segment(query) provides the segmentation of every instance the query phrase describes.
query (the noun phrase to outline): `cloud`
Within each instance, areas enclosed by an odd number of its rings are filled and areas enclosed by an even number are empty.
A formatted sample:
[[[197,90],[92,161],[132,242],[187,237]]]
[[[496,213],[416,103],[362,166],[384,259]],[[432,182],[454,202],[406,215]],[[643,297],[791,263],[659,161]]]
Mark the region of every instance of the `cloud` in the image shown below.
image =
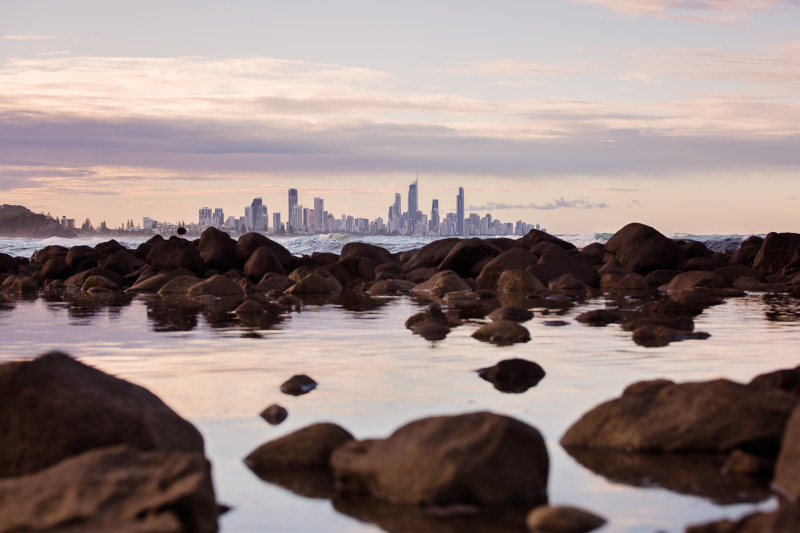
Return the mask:
[[[615,192],[627,193],[630,192],[642,192],[647,189],[637,188],[611,187],[606,186],[600,186],[596,187],[590,187],[586,190],[592,191]]]
[[[632,15],[647,15],[705,22],[728,22],[737,20],[748,12],[775,9],[798,7],[798,0],[572,0],[579,2],[600,5],[621,13]]]
[[[11,40],[43,40],[58,39],[58,37],[53,35],[4,35],[3,38]]]
[[[574,71],[560,66],[554,66],[513,59],[493,59],[489,60],[466,62],[462,62],[450,68],[436,70],[435,73],[459,74],[471,75],[475,74],[480,75],[495,75],[512,76],[566,74]]]
[[[553,210],[566,208],[585,209],[602,209],[610,207],[606,203],[600,202],[592,202],[582,199],[566,200],[564,197],[556,198],[549,202],[542,204],[531,203],[525,204],[488,203],[478,206],[469,206],[466,210],[475,211],[493,211],[513,209]]]

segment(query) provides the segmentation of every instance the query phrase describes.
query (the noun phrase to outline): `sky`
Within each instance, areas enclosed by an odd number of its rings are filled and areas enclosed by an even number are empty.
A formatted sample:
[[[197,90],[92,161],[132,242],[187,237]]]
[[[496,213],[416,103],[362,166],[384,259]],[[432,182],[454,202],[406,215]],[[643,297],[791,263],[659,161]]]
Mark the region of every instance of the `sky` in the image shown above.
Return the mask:
[[[253,197],[261,196],[270,211],[287,218],[287,188],[298,188],[300,203],[311,208],[317,195],[331,214],[385,219],[396,192],[402,193],[405,211],[409,184],[419,176],[419,206],[426,213],[435,197],[443,214],[455,210],[457,187],[465,187],[466,211],[492,215],[501,221],[539,223],[553,233],[613,232],[629,222],[644,222],[666,233],[762,233],[800,229],[800,0],[555,0],[435,1],[200,1],[0,0],[0,202],[114,227],[128,220],[197,221],[199,207],[223,208],[226,216],[242,216]]]

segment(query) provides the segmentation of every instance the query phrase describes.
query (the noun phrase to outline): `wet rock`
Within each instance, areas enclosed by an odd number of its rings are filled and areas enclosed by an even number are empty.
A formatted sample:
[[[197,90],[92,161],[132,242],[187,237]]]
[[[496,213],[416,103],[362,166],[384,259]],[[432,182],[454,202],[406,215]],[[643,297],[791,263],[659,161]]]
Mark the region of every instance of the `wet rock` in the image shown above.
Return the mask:
[[[759,237],[751,236],[744,240],[736,251],[732,255],[730,259],[730,263],[750,267],[752,266],[758,253],[763,245],[764,239]]]
[[[152,248],[157,244],[158,244],[166,241],[160,234],[156,234],[145,242],[139,245],[133,253],[136,257],[142,260],[146,260],[147,255]]]
[[[181,268],[185,268],[200,276],[204,274],[206,266],[196,247],[191,242],[175,237],[171,237],[170,239],[154,245],[147,254],[146,261],[150,266],[157,270],[172,270]]]
[[[16,296],[28,297],[36,295],[40,288],[40,284],[36,280],[29,276],[20,276],[10,275],[3,281],[2,288],[9,293]]]
[[[27,474],[47,467],[70,456],[90,449],[125,443],[142,450],[183,451],[203,454],[203,440],[197,430],[146,389],[109,375],[81,363],[62,353],[51,352],[31,361],[11,362],[0,366],[0,416],[7,431],[0,432],[0,477]]]
[[[173,278],[168,274],[157,274],[157,275],[150,277],[136,283],[127,289],[126,292],[131,293],[156,293],[168,282]]]
[[[436,304],[430,304],[425,311],[416,314],[410,317],[405,324],[406,328],[428,340],[443,340],[450,331],[450,325],[447,317],[440,306]]]
[[[593,266],[604,264],[605,246],[601,243],[592,243],[580,250],[580,259]]]
[[[472,337],[484,342],[488,342],[499,345],[507,345],[531,341],[530,333],[526,328],[515,322],[501,320],[499,321],[494,321],[481,327],[472,334]]]
[[[317,423],[296,431],[285,436],[261,445],[244,459],[245,464],[254,471],[262,471],[274,469],[327,468],[331,454],[335,450],[348,442],[353,441],[354,437],[347,431],[338,425],[330,423]]]
[[[548,283],[548,288],[552,291],[556,291],[565,292],[569,294],[573,294],[584,295],[589,291],[591,287],[570,273],[567,273],[552,279]]]
[[[332,284],[327,278],[315,273],[311,273],[298,281],[285,291],[289,294],[295,295],[304,294],[330,294],[336,291],[337,287]],[[337,288],[341,291],[341,285]]]
[[[274,273],[282,275],[286,273],[279,257],[269,246],[261,246],[254,251],[244,265],[243,271],[252,281],[257,282],[263,278],[267,273]]]
[[[481,378],[493,384],[496,389],[502,392],[511,393],[522,393],[535,386],[545,377],[545,370],[537,363],[517,358],[500,361],[493,366],[480,369],[476,371]]]
[[[413,282],[416,284],[422,283],[428,280],[440,271],[434,268],[418,268],[406,273],[405,279]]]
[[[125,249],[116,252],[106,257],[99,263],[99,267],[113,271],[123,276],[133,273],[147,265],[146,263],[135,256],[129,251]]]
[[[187,294],[190,297],[196,297],[205,295],[222,297],[231,296],[244,296],[244,292],[241,286],[229,277],[218,274],[193,285],[188,289]]]
[[[283,383],[280,387],[281,392],[294,396],[299,396],[310,392],[317,387],[318,383],[304,373],[299,375],[295,375]]]
[[[15,259],[9,255],[4,253],[0,253],[0,273],[7,273],[17,274],[19,271],[19,265]]]
[[[714,257],[694,257],[679,265],[683,270],[690,271],[714,271],[721,266]]]
[[[632,339],[637,344],[646,347],[662,347],[666,346],[672,342],[687,340],[691,339],[702,340],[709,338],[710,334],[703,332],[699,332],[675,329],[653,322],[649,322],[645,324],[637,326],[633,331]]]
[[[174,296],[187,296],[190,289],[195,285],[203,281],[202,279],[191,275],[181,275],[172,279],[165,284],[158,290],[158,294],[163,297]]]
[[[775,274],[781,273],[785,274],[787,269],[796,268],[800,268],[800,234],[794,233],[778,233],[772,232],[767,235],[759,251],[754,260],[753,269],[762,270]]]
[[[277,425],[283,422],[288,416],[288,411],[283,407],[277,404],[271,404],[260,413],[260,416],[271,425]]]
[[[121,251],[128,250],[124,246],[114,239],[110,239],[109,241],[105,241],[97,244],[94,247],[95,250],[105,256],[109,256]]]
[[[378,499],[418,505],[444,505],[462,503],[481,506],[517,502],[541,503],[546,497],[549,461],[543,437],[536,429],[512,418],[485,412],[426,418],[404,425],[386,439],[348,442],[333,451],[330,462],[335,477],[342,491],[367,493]]]
[[[588,286],[597,288],[599,285],[599,276],[596,270],[585,262],[579,259],[563,254],[557,255],[543,256],[536,265],[530,268],[529,271],[544,284],[549,284],[549,282],[566,274],[570,274]]]
[[[101,260],[106,257],[91,247],[84,245],[79,245],[70,248],[65,257],[66,261],[72,269],[76,272],[97,266]]]
[[[633,315],[625,318],[621,325],[624,331],[634,331],[638,328],[646,326],[662,326],[670,329],[690,332],[694,330],[694,322],[691,316],[677,315],[679,316],[641,316]]]
[[[505,271],[513,269],[526,269],[527,267],[535,265],[538,261],[538,257],[525,249],[520,247],[516,247],[505,251],[492,259],[484,266],[476,280],[476,287],[479,289],[490,289],[495,290],[501,274]]]
[[[627,269],[644,275],[652,271],[660,269],[673,269],[677,264],[680,254],[680,250],[677,244],[650,226],[638,223],[630,223],[619,230],[605,243],[606,261],[613,258],[619,262],[621,266]]]
[[[374,261],[368,257],[352,256],[342,259],[336,263],[327,267],[339,280],[344,285],[352,285],[354,281],[373,281],[375,278],[375,271],[376,265]]]
[[[737,521],[724,520],[686,528],[685,533],[796,533],[800,528],[800,508],[796,505],[782,505],[778,510],[771,512],[757,512],[746,516]]]
[[[760,387],[766,387],[778,389],[795,395],[800,397],[800,366],[790,369],[783,369],[759,375],[752,379],[749,385]]]
[[[550,327],[560,327],[569,325],[569,322],[561,320],[548,320],[543,322],[543,325]]]
[[[242,264],[246,263],[257,249],[263,246],[268,246],[279,260],[285,272],[291,271],[293,261],[291,253],[285,247],[274,241],[259,233],[252,232],[244,235],[239,238],[236,244],[236,254],[239,260]]]
[[[470,277],[474,275],[472,271],[474,265],[480,261],[488,257],[492,258],[498,256],[502,251],[497,247],[480,238],[472,238],[468,239],[463,239],[456,243],[439,265],[439,270],[451,270],[462,277]]]
[[[339,254],[328,252],[316,252],[316,251],[311,254],[310,258],[313,263],[320,266],[324,266],[338,262],[340,257]]]
[[[741,475],[771,477],[775,466],[775,461],[771,458],[763,457],[748,453],[742,450],[737,449],[732,451],[728,456],[721,470],[722,474],[727,475]]]
[[[58,258],[65,259],[68,251],[66,247],[58,245],[48,245],[32,254],[30,259],[33,262],[44,264],[51,258]]]
[[[576,250],[576,248],[573,244],[544,232],[532,228],[529,233],[522,237],[520,240],[526,243],[534,244],[542,242],[547,242],[555,244],[561,248],[568,251],[571,250]]]
[[[374,270],[376,280],[392,279],[397,280],[405,280],[405,274],[401,263],[393,261],[378,265]]]
[[[208,227],[202,234],[198,242],[198,251],[208,268],[217,270],[223,272],[233,269],[237,269],[241,268],[242,264],[239,260],[236,253],[236,241],[231,238],[229,234],[214,227]]]
[[[613,323],[617,323],[623,321],[623,316],[616,312],[605,309],[599,309],[590,311],[579,314],[576,318],[576,320],[581,323],[592,326],[606,326]]]
[[[525,322],[532,319],[535,314],[531,311],[524,308],[512,305],[505,305],[491,312],[487,317],[494,321],[501,320],[508,320],[516,322]]]
[[[612,274],[608,274],[602,277],[600,283],[600,288],[607,291],[644,291],[649,289],[649,284],[646,279],[646,278],[636,273],[629,273],[625,275],[617,277]]]
[[[87,292],[94,290],[115,292],[122,290],[117,284],[105,277],[98,275],[93,275],[88,277],[81,288],[82,291]]]
[[[382,279],[372,284],[366,293],[372,296],[385,296],[401,294],[408,294],[416,286],[415,282],[398,279]]]
[[[269,272],[264,275],[257,284],[253,287],[253,291],[258,292],[278,291],[283,292],[295,284],[295,281],[287,276],[279,274],[273,272]]]
[[[737,278],[744,277],[748,277],[756,279],[759,281],[764,281],[767,273],[763,271],[758,271],[744,265],[736,264],[731,264],[719,268],[714,271],[714,273],[721,277],[725,281],[727,285],[732,285]]]
[[[549,242],[539,242],[531,245],[529,251],[541,258],[542,257],[555,255],[560,256],[567,256],[567,251],[556,244]]]
[[[663,285],[667,285],[678,275],[682,273],[680,270],[659,269],[651,272],[644,277],[650,287],[658,287]]]
[[[404,264],[404,270],[407,272],[422,268],[437,268],[451,250],[461,239],[457,238],[437,239],[421,248]]]
[[[417,285],[411,290],[412,294],[422,297],[431,297],[440,298],[449,292],[468,290],[472,288],[457,274],[451,270],[444,270],[436,274],[428,280]]]
[[[56,279],[65,280],[75,273],[63,257],[54,257],[47,260],[44,264],[40,272],[42,277],[49,279]]]
[[[781,443],[780,451],[776,465],[773,481],[773,487],[781,494],[791,501],[796,502],[800,499],[800,410],[795,408],[786,424]]]
[[[105,268],[94,267],[82,271],[66,279],[64,282],[65,287],[75,287],[79,288],[83,286],[88,278],[92,276],[100,276],[109,280],[115,284],[120,288],[127,286],[125,278],[116,272]]]
[[[496,284],[497,289],[499,292],[515,294],[527,294],[544,291],[548,288],[528,270],[516,269],[503,271]]]
[[[427,340],[432,341],[439,341],[445,339],[451,330],[448,326],[437,322],[427,321],[416,325],[412,328],[412,332],[421,336]]]
[[[592,513],[572,506],[556,505],[544,505],[535,508],[527,515],[526,524],[530,533],[588,533],[606,524],[606,519]]]
[[[342,249],[340,255],[340,261],[352,258],[368,258],[375,266],[394,261],[395,257],[386,249],[376,245],[360,242],[348,242]]]
[[[0,532],[37,531],[92,532],[111,531],[163,533],[172,532],[212,533],[217,531],[218,507],[215,500],[208,461],[199,453],[144,451],[125,445],[90,450],[69,458],[38,472],[18,477],[0,480]]]
[[[443,299],[445,305],[450,309],[457,311],[458,315],[463,318],[481,318],[500,306],[499,295],[493,290],[484,289],[475,291],[470,290],[460,291],[453,291],[446,294]]]
[[[721,288],[725,286],[724,279],[712,272],[702,271],[690,271],[678,275],[672,279],[667,288],[668,292],[673,292],[690,291],[707,288]]]
[[[744,385],[721,379],[705,382],[676,384],[664,379],[634,383],[626,388],[622,396],[595,407],[569,428],[561,440],[562,446],[600,448],[645,452],[729,452],[738,448],[753,453],[776,454],[785,423],[798,400],[795,396],[781,391]]]

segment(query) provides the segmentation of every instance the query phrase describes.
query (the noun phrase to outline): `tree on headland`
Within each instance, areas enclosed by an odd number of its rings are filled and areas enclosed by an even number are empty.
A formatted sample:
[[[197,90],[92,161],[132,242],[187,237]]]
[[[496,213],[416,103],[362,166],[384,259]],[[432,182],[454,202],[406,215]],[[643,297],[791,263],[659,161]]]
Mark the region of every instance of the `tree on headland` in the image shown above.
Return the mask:
[[[81,230],[84,231],[94,231],[94,228],[89,218],[87,217],[83,224],[82,223]]]
[[[4,204],[0,206],[0,235],[32,237],[41,237],[58,236],[71,237],[75,236],[75,232],[70,229],[62,227],[58,221],[50,216],[43,213],[35,213],[23,206]]]

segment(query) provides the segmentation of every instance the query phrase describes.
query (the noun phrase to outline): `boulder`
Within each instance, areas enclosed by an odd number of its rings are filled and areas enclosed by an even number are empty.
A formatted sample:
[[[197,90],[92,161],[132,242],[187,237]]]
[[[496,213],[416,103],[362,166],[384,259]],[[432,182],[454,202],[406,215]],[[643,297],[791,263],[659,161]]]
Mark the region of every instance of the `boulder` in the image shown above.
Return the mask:
[[[604,264],[605,250],[605,245],[597,242],[588,245],[581,249],[579,258],[587,263],[587,264],[595,266]]]
[[[40,272],[41,276],[46,279],[56,279],[65,280],[75,273],[63,257],[52,257],[45,262]]]
[[[277,469],[315,468],[327,468],[331,454],[335,450],[344,444],[355,439],[348,431],[337,425],[330,423],[316,423],[260,446],[246,457],[244,461],[249,468],[255,471],[263,471]]]
[[[732,255],[730,259],[730,263],[752,267],[756,257],[762,246],[764,241],[762,237],[751,236],[744,240],[736,251]]]
[[[772,232],[767,235],[759,251],[754,260],[753,268],[757,270],[763,270],[775,274],[781,273],[785,274],[788,269],[795,269],[800,268],[800,234],[794,233],[778,233]]]
[[[446,238],[436,240],[420,248],[404,265],[404,271],[410,272],[416,269],[425,268],[437,268],[451,250],[461,239],[457,238]]]
[[[299,396],[310,392],[317,387],[318,383],[308,376],[303,374],[293,376],[284,382],[280,387],[281,392],[294,396]]]
[[[534,315],[533,311],[520,307],[511,305],[507,305],[498,308],[491,312],[488,316],[491,320],[508,320],[516,322],[525,322],[532,319]]]
[[[454,291],[468,290],[472,288],[457,274],[451,270],[443,270],[426,281],[419,284],[414,287],[411,292],[415,295],[425,297],[435,297],[442,298],[446,293]]]
[[[481,327],[472,334],[472,337],[484,342],[488,342],[503,346],[523,342],[527,342],[531,340],[530,334],[527,329],[516,322],[505,320],[493,321]]]
[[[600,289],[607,291],[644,291],[649,288],[649,284],[645,277],[636,273],[628,273],[624,275],[610,273],[603,276],[600,281]]]
[[[669,284],[676,276],[682,273],[682,272],[678,270],[661,269],[650,272],[644,277],[650,287],[658,287]]]
[[[65,259],[68,251],[66,247],[58,245],[49,245],[31,254],[30,260],[37,263],[44,264],[51,258],[58,258]]]
[[[412,270],[406,273],[405,278],[410,281],[414,282],[416,284],[422,283],[428,280],[436,274],[438,273],[438,270],[434,268],[420,268]]]
[[[707,271],[712,272],[721,266],[714,257],[693,257],[682,263],[678,266],[683,270],[688,271]]]
[[[532,245],[542,242],[547,242],[555,244],[565,250],[576,250],[576,248],[573,244],[539,230],[533,229],[519,240]]]
[[[699,289],[712,288],[723,288],[725,285],[724,279],[713,272],[703,271],[690,271],[678,275],[672,279],[667,288],[668,292],[672,292],[691,291]]]
[[[759,281],[764,281],[767,273],[763,271],[758,271],[744,265],[738,264],[731,264],[715,269],[714,273],[721,277],[725,281],[728,286],[732,285],[737,278],[744,277],[756,278]]]
[[[0,532],[32,531],[95,532],[108,531],[161,533],[174,532],[213,533],[218,530],[218,512],[210,472],[210,465],[202,454],[160,450],[143,451],[124,444],[85,451],[38,472],[9,479],[0,479]]]
[[[386,249],[376,245],[360,242],[350,242],[344,245],[340,253],[340,261],[352,258],[366,258],[372,261],[376,265],[380,265],[384,263],[395,261],[395,256]]]
[[[25,475],[50,466],[68,457],[87,450],[119,444],[129,444],[141,450],[179,451],[203,454],[203,440],[199,432],[146,389],[109,375],[79,362],[64,353],[52,352],[30,361],[11,362],[0,366],[0,415],[4,429],[0,434],[0,477]]]
[[[200,276],[204,274],[206,266],[196,247],[191,242],[175,237],[171,237],[170,239],[154,245],[147,254],[146,261],[150,266],[157,270],[172,270],[181,268],[185,268]]]
[[[599,287],[599,276],[596,270],[585,262],[579,259],[563,254],[565,255],[555,255],[543,256],[535,266],[529,268],[529,271],[544,284],[548,284],[551,280],[559,277],[565,274],[571,274],[576,278],[588,286],[596,288]]]
[[[163,297],[174,296],[187,296],[190,289],[195,285],[203,281],[203,279],[190,275],[181,275],[172,279],[166,283],[158,290],[158,294]]]
[[[473,274],[473,266],[488,257],[491,258],[498,256],[502,251],[498,247],[478,238],[462,239],[452,248],[439,265],[439,270],[443,271],[447,270],[451,270],[460,276],[466,278],[477,274]]]
[[[243,264],[247,262],[252,254],[259,248],[263,246],[269,247],[275,254],[286,272],[290,271],[292,266],[293,260],[291,253],[285,247],[259,233],[251,232],[240,237],[236,244],[236,254],[240,262]]]
[[[781,391],[744,385],[721,379],[705,382],[677,384],[668,380],[663,379],[635,383],[627,387],[621,397],[601,404],[585,414],[569,428],[561,440],[562,446],[616,449],[632,452],[729,452],[737,448],[754,453],[773,454],[777,452],[785,423],[798,400],[795,396]]]
[[[572,506],[554,505],[543,505],[533,509],[526,517],[526,524],[530,533],[588,533],[606,524],[606,519],[592,513]]]
[[[269,273],[274,273],[282,275],[286,273],[280,259],[270,246],[261,246],[252,253],[247,261],[244,265],[243,273],[256,283]]]
[[[13,257],[9,255],[4,253],[0,253],[0,273],[8,273],[17,274],[19,271],[19,264]]]
[[[449,322],[447,317],[440,306],[436,304],[429,304],[425,311],[413,315],[407,319],[405,326],[414,333],[419,335],[426,339],[431,341],[444,339],[450,331]]]
[[[127,285],[125,278],[116,272],[105,268],[93,267],[82,271],[66,279],[64,282],[65,287],[82,287],[90,276],[101,276],[113,282],[120,288]]]
[[[258,292],[268,292],[273,290],[282,292],[286,290],[296,283],[296,282],[287,276],[271,272],[270,272],[265,274],[257,284],[253,287],[253,291]]]
[[[158,274],[156,275],[137,282],[126,290],[125,292],[132,293],[156,293],[166,284],[174,278],[168,274]],[[196,278],[199,282],[199,278]]]
[[[36,295],[41,287],[39,283],[33,278],[29,276],[22,276],[10,275],[2,282],[2,288],[10,293],[14,295],[26,297]]]
[[[528,270],[516,269],[503,271],[496,283],[497,291],[505,293],[524,294],[546,291],[547,287]]]
[[[781,445],[773,479],[773,487],[790,501],[796,503],[800,498],[800,410],[795,407],[786,424],[782,437]]]
[[[138,258],[132,253],[126,249],[124,249],[105,257],[99,264],[99,267],[113,271],[123,276],[131,274],[139,270],[146,265],[145,261]]]
[[[766,387],[778,389],[800,396],[800,366],[790,369],[783,369],[759,375],[752,379],[749,385],[760,387]]]
[[[480,369],[476,371],[481,378],[493,384],[496,389],[502,392],[511,393],[522,393],[535,386],[545,377],[545,372],[541,366],[534,362],[518,358],[503,360],[493,366]]]
[[[722,475],[739,475],[748,476],[771,477],[774,471],[775,463],[773,459],[752,454],[736,449],[729,454],[721,470]]]
[[[105,258],[105,256],[91,247],[84,245],[80,245],[70,248],[66,255],[65,260],[76,273],[86,269],[98,266],[99,262]]]
[[[139,245],[133,253],[138,258],[142,260],[146,260],[147,255],[152,248],[157,244],[164,242],[166,241],[160,234],[156,234],[145,242]]]
[[[371,296],[384,296],[410,293],[412,289],[417,285],[414,282],[400,279],[383,279],[373,283],[365,292]]]
[[[240,262],[236,253],[236,241],[231,238],[229,234],[214,227],[210,227],[203,231],[198,243],[198,252],[208,267],[222,272],[227,272],[228,270],[241,268],[242,263]]]
[[[95,250],[105,256],[109,256],[121,251],[127,250],[127,248],[122,245],[114,239],[110,239],[109,241],[105,241],[97,244],[94,247]]]
[[[271,425],[277,425],[283,422],[288,416],[288,411],[283,406],[276,404],[271,404],[260,413],[260,416]]]
[[[104,291],[115,292],[121,290],[120,286],[107,278],[99,275],[90,275],[86,280],[80,289],[85,292],[96,291]]]
[[[299,280],[284,292],[294,295],[299,294],[331,294],[337,290],[341,290],[341,284],[337,287],[332,284],[330,280],[320,274],[312,273]]]
[[[623,316],[620,314],[611,310],[605,309],[597,309],[582,313],[576,316],[576,320],[581,323],[591,326],[606,326],[613,323],[617,323],[623,321]]]
[[[392,502],[425,505],[469,504],[478,506],[511,503],[541,503],[546,497],[549,460],[544,440],[538,430],[518,420],[487,412],[425,418],[403,426],[386,439],[347,442],[332,452],[330,463],[336,480],[342,491],[366,492],[374,497]]]
[[[566,273],[549,280],[548,284],[548,288],[552,291],[564,292],[572,294],[576,293],[582,296],[588,291],[589,291],[591,287],[576,277],[571,273]]]
[[[193,285],[188,289],[187,294],[190,297],[196,297],[206,295],[222,297],[233,296],[244,296],[244,292],[241,286],[229,277],[218,274]]]
[[[523,269],[535,265],[538,261],[538,257],[525,249],[520,247],[515,247],[503,252],[489,261],[483,268],[476,279],[476,287],[479,289],[496,289],[498,279],[504,271],[514,269]]]
[[[699,340],[703,340],[709,338],[710,334],[703,332],[697,332],[686,329],[678,329],[656,322],[651,321],[646,323],[637,325],[633,330],[632,340],[637,344],[646,347],[663,347],[673,342],[692,339]]]
[[[605,244],[606,262],[614,258],[621,266],[629,270],[643,275],[658,269],[672,269],[676,266],[680,256],[680,250],[677,244],[650,226],[638,223],[632,223],[625,226],[615,233]]]
[[[339,254],[328,252],[320,252],[314,251],[310,256],[310,260],[315,264],[320,266],[324,266],[335,263],[339,261]]]

